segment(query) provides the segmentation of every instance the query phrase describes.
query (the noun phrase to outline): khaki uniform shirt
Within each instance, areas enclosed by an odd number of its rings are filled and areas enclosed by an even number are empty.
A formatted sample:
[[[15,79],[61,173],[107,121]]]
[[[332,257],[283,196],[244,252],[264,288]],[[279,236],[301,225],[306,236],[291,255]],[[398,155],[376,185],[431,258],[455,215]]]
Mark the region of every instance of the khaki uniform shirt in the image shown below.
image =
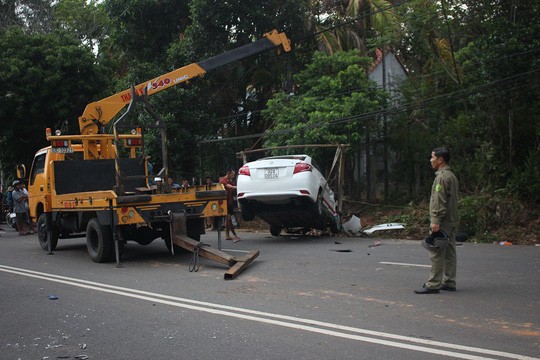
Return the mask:
[[[457,205],[458,201],[459,184],[457,178],[451,171],[449,166],[445,166],[437,171],[432,187],[429,210],[431,224],[438,224],[445,228],[457,227],[459,220]]]

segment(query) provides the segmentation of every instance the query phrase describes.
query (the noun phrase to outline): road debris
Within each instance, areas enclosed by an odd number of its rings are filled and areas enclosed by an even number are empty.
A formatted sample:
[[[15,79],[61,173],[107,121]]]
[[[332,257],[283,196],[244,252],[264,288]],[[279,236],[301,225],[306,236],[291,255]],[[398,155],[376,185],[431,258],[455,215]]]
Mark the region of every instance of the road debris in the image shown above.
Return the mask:
[[[363,233],[370,235],[375,232],[377,231],[386,230],[391,230],[404,229],[404,224],[400,223],[387,223],[383,224],[377,225],[365,230],[363,230]]]
[[[348,236],[352,236],[356,235],[360,232],[361,228],[361,220],[357,216],[353,215],[343,222],[342,227],[343,232]]]

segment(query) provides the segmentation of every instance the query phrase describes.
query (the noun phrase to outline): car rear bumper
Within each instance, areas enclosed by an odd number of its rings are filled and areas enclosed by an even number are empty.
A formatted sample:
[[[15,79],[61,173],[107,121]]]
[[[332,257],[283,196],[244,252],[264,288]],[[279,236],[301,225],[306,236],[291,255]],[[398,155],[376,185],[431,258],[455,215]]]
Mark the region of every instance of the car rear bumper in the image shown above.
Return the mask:
[[[304,194],[299,190],[292,191],[282,192],[278,194],[274,193],[250,192],[244,193],[238,197],[238,202],[256,202],[260,204],[276,205],[281,204],[293,204],[296,202],[308,203],[309,202],[313,203],[317,200],[310,194]]]

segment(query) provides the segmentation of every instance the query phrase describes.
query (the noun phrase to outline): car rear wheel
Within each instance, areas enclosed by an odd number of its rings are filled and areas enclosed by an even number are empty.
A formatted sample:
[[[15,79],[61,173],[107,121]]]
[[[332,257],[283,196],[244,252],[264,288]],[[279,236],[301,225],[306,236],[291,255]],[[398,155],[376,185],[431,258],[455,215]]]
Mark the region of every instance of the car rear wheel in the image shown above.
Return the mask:
[[[281,227],[274,225],[270,225],[270,231],[271,235],[275,236],[276,237],[280,236],[281,231]]]
[[[334,234],[338,234],[341,229],[341,218],[340,216],[336,214],[330,223],[330,231]]]
[[[318,222],[319,225],[315,227],[317,228],[324,231],[326,227],[325,225],[326,221],[325,220],[326,216],[324,206],[323,199],[322,190],[320,190],[317,199],[316,207],[317,215],[318,215],[320,220]]]

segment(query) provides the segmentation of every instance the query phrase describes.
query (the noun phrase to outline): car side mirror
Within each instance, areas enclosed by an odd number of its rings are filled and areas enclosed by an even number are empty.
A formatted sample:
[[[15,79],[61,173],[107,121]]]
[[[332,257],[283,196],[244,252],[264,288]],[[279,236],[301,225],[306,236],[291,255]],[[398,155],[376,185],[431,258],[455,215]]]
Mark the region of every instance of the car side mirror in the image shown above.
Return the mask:
[[[18,164],[16,170],[18,180],[19,179],[24,179],[26,176],[26,168],[24,164]]]

